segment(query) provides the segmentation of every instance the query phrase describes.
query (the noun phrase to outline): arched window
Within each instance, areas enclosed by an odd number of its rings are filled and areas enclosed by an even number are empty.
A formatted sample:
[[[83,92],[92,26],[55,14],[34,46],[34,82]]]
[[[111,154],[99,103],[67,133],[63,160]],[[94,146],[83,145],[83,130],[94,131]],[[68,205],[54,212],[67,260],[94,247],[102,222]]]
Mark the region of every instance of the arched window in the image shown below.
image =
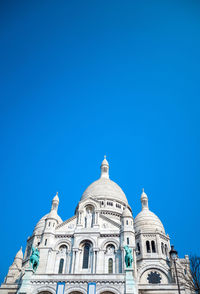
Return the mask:
[[[140,252],[140,245],[141,244],[137,243],[137,253],[139,256]]]
[[[129,237],[127,237],[127,245],[129,245]]]
[[[89,258],[90,244],[88,243],[86,243],[84,247],[83,258],[83,263],[82,267],[83,269],[87,269],[89,264]]]
[[[156,251],[155,245],[155,241],[151,241],[152,252],[155,253]]]
[[[59,269],[58,273],[61,274],[62,274],[63,270],[64,260],[63,257],[61,260],[60,258]]]
[[[126,220],[126,225],[128,225],[128,220]]]
[[[60,252],[66,254],[67,254],[67,246],[65,245],[61,245],[59,248]]]
[[[168,249],[166,243],[165,245],[165,253],[166,257],[168,254]]]
[[[148,241],[146,241],[146,247],[147,253],[150,253],[151,251],[150,246],[150,242]]]
[[[113,273],[113,259],[111,258],[109,258],[108,263],[108,273],[111,274]]]
[[[161,249],[163,255],[164,253],[164,245],[162,241],[161,243]]]

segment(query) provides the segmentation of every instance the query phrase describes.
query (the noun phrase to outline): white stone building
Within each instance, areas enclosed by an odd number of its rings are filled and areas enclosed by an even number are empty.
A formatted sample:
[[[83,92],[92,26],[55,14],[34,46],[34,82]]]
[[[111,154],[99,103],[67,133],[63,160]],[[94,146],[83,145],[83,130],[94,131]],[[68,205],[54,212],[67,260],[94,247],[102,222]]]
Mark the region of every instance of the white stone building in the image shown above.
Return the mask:
[[[41,218],[35,227],[32,236],[28,238],[24,257],[21,249],[17,254],[0,289],[0,294],[25,293],[56,294],[84,294],[88,293],[107,294],[137,293],[156,294],[165,293],[169,294],[178,293],[173,266],[169,259],[170,239],[166,233],[161,220],[148,208],[148,198],[143,190],[141,197],[142,211],[134,218],[126,197],[121,188],[109,178],[109,164],[105,158],[101,165],[101,175],[99,179],[91,184],[84,192],[76,208],[75,215],[63,222],[57,212],[59,203],[58,193],[53,199],[50,212]],[[40,259],[38,268],[35,273],[30,269],[29,262],[32,246],[37,247],[40,253]],[[132,249],[133,255],[133,264],[131,269],[127,270],[124,259],[124,245],[128,245]],[[189,266],[189,259],[187,255],[184,259],[178,259],[177,264],[186,273]],[[188,292],[181,286],[181,294]]]

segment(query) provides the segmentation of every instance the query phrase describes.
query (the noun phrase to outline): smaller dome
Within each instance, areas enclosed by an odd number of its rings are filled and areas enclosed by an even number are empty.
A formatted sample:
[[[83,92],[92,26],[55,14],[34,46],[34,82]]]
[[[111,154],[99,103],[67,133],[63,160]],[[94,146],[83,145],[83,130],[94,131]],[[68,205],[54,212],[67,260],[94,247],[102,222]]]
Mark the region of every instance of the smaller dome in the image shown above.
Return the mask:
[[[15,259],[19,258],[17,259],[23,259],[23,257],[22,246],[19,251],[17,253],[15,257]]]
[[[140,230],[144,232],[155,232],[156,230],[165,233],[165,231],[162,223],[158,217],[152,212],[148,209],[143,209],[136,217],[134,223],[136,233],[137,232]]]
[[[148,199],[147,195],[144,191],[144,188],[141,196],[142,211],[136,216],[134,223],[135,228],[135,232],[139,231],[139,230],[147,232],[151,232],[160,231],[165,233],[165,231],[162,223],[158,217],[152,212],[149,210],[148,203]]]
[[[42,234],[45,227],[45,223],[47,218],[48,218],[51,213],[51,212],[48,214],[47,214],[40,219],[36,225],[34,229],[34,232],[37,232],[37,234]],[[54,219],[55,217],[58,223],[59,224],[63,222],[61,218],[56,214],[55,216],[54,214]]]
[[[132,217],[132,214],[130,210],[126,207],[123,212],[122,215],[122,217]]]

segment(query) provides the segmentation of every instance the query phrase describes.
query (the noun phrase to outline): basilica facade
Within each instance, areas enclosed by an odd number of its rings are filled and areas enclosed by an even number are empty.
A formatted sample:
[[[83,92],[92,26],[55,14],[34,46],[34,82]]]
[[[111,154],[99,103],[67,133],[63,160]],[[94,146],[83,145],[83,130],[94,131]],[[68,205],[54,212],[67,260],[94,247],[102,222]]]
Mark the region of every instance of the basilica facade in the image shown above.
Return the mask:
[[[104,158],[101,167],[101,174],[99,179],[91,184],[84,192],[76,208],[74,216],[67,220],[63,221],[58,214],[59,199],[58,194],[53,198],[50,212],[41,218],[35,227],[32,236],[28,238],[24,255],[21,248],[8,271],[7,275],[0,288],[0,294],[37,294],[125,294],[144,294],[164,293],[171,294],[178,293],[174,267],[170,259],[170,240],[161,221],[149,208],[147,194],[143,191],[141,195],[141,211],[134,219],[132,210],[124,193],[120,187],[109,178],[109,162]],[[39,253],[39,265],[35,271],[30,265],[30,259],[33,248],[37,248]],[[177,258],[177,266],[186,274],[189,268],[189,260],[187,254],[184,259]],[[125,262],[125,244],[131,249],[133,261],[129,268]],[[181,293],[190,293],[181,285]]]

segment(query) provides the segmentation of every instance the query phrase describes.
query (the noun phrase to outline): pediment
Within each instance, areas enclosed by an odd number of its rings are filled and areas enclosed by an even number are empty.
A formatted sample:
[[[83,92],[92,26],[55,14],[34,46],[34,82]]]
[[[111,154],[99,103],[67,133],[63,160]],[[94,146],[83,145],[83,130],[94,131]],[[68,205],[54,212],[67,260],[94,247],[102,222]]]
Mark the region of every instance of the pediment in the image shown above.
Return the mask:
[[[56,233],[59,232],[73,232],[76,226],[77,218],[78,217],[74,216],[69,219],[60,224],[56,227]]]
[[[113,230],[114,228],[115,232],[117,229],[119,232],[120,226],[121,228],[120,224],[107,216],[103,215],[100,215],[100,228],[104,230]]]

